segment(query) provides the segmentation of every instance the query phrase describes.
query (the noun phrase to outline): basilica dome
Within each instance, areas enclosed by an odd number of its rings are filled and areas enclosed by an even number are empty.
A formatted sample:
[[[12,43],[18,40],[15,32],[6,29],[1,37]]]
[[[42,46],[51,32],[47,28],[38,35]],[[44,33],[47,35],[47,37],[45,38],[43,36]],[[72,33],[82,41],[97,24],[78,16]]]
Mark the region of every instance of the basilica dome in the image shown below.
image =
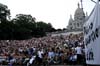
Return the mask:
[[[69,30],[73,30],[71,29],[76,30],[83,30],[83,25],[85,21],[85,14],[83,10],[82,3],[81,4],[81,8],[79,3],[78,2],[78,8],[76,10],[74,16],[74,20],[71,15],[70,17],[69,22],[69,23],[67,27]]]
[[[85,16],[85,15],[82,7],[81,9],[79,4],[78,3],[78,7],[75,12],[74,18],[77,22],[77,20],[81,20],[86,17]]]

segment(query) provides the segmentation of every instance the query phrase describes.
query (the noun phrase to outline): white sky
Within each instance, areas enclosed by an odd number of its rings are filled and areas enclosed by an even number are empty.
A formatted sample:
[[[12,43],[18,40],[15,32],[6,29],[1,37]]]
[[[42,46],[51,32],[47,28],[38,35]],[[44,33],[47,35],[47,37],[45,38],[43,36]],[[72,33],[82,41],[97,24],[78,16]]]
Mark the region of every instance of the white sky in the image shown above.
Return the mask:
[[[66,27],[68,24],[69,18],[71,13],[74,19],[74,13],[77,8],[77,3],[81,1],[79,0],[0,0],[0,3],[7,5],[10,10],[11,10],[11,14],[12,18],[15,17],[16,14],[21,14],[19,13],[24,14],[30,14],[34,17],[35,17],[37,21],[43,21],[47,23],[51,23],[53,26],[53,27],[57,29],[59,28],[63,29],[61,28],[66,28]],[[83,0],[83,7],[86,14],[87,11],[89,15],[90,13],[94,7],[95,3],[94,3],[90,0]],[[93,0],[96,1],[98,0]]]

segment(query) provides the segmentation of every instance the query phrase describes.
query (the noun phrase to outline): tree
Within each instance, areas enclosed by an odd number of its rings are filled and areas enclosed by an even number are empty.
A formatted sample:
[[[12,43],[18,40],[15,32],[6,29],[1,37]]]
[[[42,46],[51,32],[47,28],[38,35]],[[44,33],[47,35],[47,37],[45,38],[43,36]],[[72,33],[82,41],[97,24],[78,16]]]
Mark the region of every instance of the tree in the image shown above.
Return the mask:
[[[14,30],[15,30],[14,33],[14,35],[17,39],[22,38],[22,39],[31,37],[32,35],[33,30],[34,31],[36,26],[35,25],[35,20],[37,20],[30,15],[22,14],[17,14],[16,16],[12,21],[16,26]],[[20,37],[16,36],[19,35],[20,35]],[[17,30],[16,28],[17,26]]]
[[[42,21],[38,21],[40,22],[36,22],[36,30],[34,34],[36,36],[41,37],[46,35],[46,33],[54,31],[54,29],[51,24],[52,23],[46,23]]]
[[[57,29],[57,31],[62,31],[62,29]]]
[[[8,21],[0,23],[0,39],[13,39],[13,30],[14,24],[11,22]]]
[[[53,27],[52,27],[51,23],[46,23],[42,21],[38,21],[40,22],[37,22],[37,28],[38,28],[46,32],[51,32]]]
[[[51,23],[46,23],[42,21],[36,22],[36,19],[30,15],[28,14],[29,15],[25,14],[17,14],[15,18],[11,20],[8,20],[9,17],[10,19],[10,11],[6,5],[0,4],[0,39],[4,40],[7,39],[19,39],[17,40],[21,39],[19,40],[23,39],[27,39],[30,38],[34,36],[35,37],[42,37],[46,35],[46,32],[50,32],[55,31],[55,28],[52,27]]]
[[[0,39],[10,39],[12,36],[12,28],[11,30],[12,26],[12,23],[9,22],[7,18],[10,16],[10,11],[6,5],[0,3]]]
[[[14,23],[19,25],[25,27],[27,27],[27,23],[29,26],[29,23],[35,23],[35,20],[37,20],[30,15],[22,14],[17,14],[15,18],[13,20]],[[23,25],[24,25],[25,26],[23,26]]]
[[[10,11],[6,5],[0,3],[0,20],[1,22],[5,22],[7,19],[8,18],[10,17]]]

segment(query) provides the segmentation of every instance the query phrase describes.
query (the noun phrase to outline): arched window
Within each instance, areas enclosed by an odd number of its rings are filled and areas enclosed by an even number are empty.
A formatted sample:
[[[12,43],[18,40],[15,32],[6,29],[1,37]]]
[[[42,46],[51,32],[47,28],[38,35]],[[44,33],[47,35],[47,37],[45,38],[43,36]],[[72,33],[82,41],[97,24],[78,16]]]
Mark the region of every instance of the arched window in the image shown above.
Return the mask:
[[[77,23],[77,27],[81,26],[79,25],[81,24]]]

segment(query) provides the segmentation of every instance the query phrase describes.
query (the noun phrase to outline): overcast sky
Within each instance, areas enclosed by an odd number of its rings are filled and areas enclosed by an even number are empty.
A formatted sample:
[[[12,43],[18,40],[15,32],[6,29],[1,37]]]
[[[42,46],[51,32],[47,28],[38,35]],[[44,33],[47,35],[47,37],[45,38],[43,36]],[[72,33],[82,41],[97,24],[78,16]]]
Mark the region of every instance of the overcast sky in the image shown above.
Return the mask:
[[[24,14],[30,14],[34,17],[35,17],[37,21],[43,21],[47,23],[51,23],[52,24],[54,28],[58,29],[59,28],[66,28],[67,24],[68,26],[69,17],[70,19],[70,15],[71,13],[74,19],[74,13],[77,8],[77,3],[79,2],[80,4],[80,0],[0,0],[0,3],[7,5],[8,7],[11,11],[11,17],[14,18],[16,14],[21,14],[19,13]],[[89,16],[90,13],[94,7],[95,3],[94,3],[90,0],[83,0],[83,6],[85,14],[87,11]],[[93,0],[96,1],[98,0]]]

